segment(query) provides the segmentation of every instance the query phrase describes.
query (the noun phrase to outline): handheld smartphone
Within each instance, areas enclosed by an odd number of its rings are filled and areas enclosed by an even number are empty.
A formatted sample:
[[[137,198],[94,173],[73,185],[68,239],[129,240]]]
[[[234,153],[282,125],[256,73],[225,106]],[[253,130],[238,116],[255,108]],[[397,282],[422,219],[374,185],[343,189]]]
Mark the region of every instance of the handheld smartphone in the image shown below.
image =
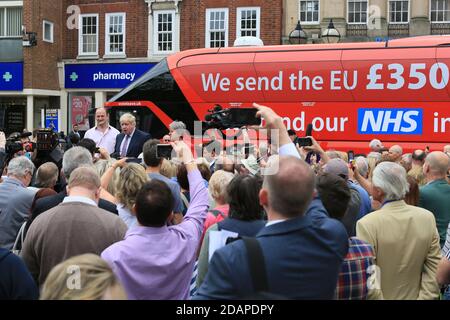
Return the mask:
[[[299,146],[299,147],[312,146],[312,139],[307,137],[299,137],[297,140],[297,142]]]
[[[256,118],[256,114],[259,110],[255,108],[231,108],[233,109],[229,109],[230,115],[230,120],[235,123],[238,123],[246,125],[260,125],[261,123],[261,118]]]
[[[140,164],[142,162],[141,159],[137,158],[127,158],[126,161],[128,163],[135,163]]]
[[[173,149],[172,145],[168,144],[158,144],[157,147],[157,158],[164,158],[170,160],[171,158],[172,153]]]
[[[347,154],[348,154],[348,159],[349,163],[353,163],[351,162],[355,159],[354,155],[354,151],[350,150]]]

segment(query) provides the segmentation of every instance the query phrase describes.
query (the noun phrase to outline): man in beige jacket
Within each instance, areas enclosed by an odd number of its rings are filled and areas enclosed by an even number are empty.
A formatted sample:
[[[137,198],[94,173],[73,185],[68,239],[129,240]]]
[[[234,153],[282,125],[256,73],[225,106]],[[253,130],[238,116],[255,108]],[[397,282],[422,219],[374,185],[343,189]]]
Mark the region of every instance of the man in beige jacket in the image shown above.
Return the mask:
[[[365,216],[357,224],[357,237],[369,243],[373,246],[376,258],[375,263],[380,268],[381,280],[381,289],[385,299],[437,299],[439,295],[439,289],[436,279],[437,268],[441,257],[439,242],[439,235],[437,231],[435,219],[432,213],[424,209],[408,205],[402,200],[409,188],[406,178],[406,170],[396,163],[382,162],[375,168],[373,175],[373,198],[383,204],[381,209]]]

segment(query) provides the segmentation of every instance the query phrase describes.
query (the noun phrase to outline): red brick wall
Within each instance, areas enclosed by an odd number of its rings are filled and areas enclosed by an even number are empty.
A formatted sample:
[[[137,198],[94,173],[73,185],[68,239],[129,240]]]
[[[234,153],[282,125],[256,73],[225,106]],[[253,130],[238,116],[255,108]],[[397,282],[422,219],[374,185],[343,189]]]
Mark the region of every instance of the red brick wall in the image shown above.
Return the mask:
[[[228,45],[231,46],[236,38],[236,31],[237,7],[260,7],[260,36],[265,45],[276,45],[281,44],[282,24],[282,0],[267,0],[263,1],[257,0],[184,0],[180,3],[181,21],[180,50],[205,47],[205,25],[206,21],[205,14],[207,8],[229,8],[228,39]]]
[[[36,89],[59,90],[59,82],[58,77],[57,62],[61,57],[61,19],[62,1],[34,0],[23,0],[23,24],[28,32],[37,32],[37,46],[23,48],[24,60],[24,87]],[[43,19],[54,23],[54,43],[49,43],[43,41]]]
[[[81,14],[85,14],[94,13],[99,14],[99,57],[102,58],[105,53],[105,13],[126,12],[126,56],[130,58],[147,56],[148,30],[147,24],[148,22],[148,12],[147,5],[144,0],[126,0],[122,1],[114,0],[99,0],[95,1],[89,0],[66,0],[71,5],[75,5],[79,6],[81,10]],[[64,38],[64,46],[63,59],[75,59],[78,55],[78,29],[70,30],[66,28]],[[65,7],[63,12],[67,20],[69,16],[66,12]]]

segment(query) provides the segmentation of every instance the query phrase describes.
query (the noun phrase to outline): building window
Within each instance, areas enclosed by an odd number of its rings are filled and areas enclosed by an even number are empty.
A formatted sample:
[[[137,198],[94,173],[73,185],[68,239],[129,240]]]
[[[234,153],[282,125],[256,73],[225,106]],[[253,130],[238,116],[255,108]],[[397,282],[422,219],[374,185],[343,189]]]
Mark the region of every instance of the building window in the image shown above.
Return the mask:
[[[51,22],[44,20],[43,23],[43,41],[53,43],[54,41],[53,37],[54,33],[54,24]]]
[[[125,54],[125,43],[126,13],[111,13],[106,15],[106,22],[105,53],[111,55],[121,55]]]
[[[319,23],[319,10],[320,4],[319,0],[313,0],[303,1],[304,0],[300,1],[300,21],[306,23]]]
[[[241,37],[246,36],[260,37],[260,7],[247,7],[245,8],[237,8],[237,38]]]
[[[205,43],[206,47],[210,48],[221,47],[228,47],[228,8],[222,8],[220,9],[206,9],[206,39]]]
[[[98,55],[98,14],[90,14],[86,15],[80,15],[79,32],[79,55]]]
[[[367,22],[367,17],[368,1],[366,0],[348,0],[348,6],[347,4],[348,12],[348,17],[347,22],[350,24],[366,24]]]
[[[449,0],[431,0],[430,7],[430,21],[433,22],[450,22],[450,7]]]
[[[165,54],[170,53],[174,51],[174,31],[175,15],[175,11],[159,11],[155,12],[154,21],[154,42],[155,46],[154,51],[158,54]]]
[[[399,0],[389,0],[389,23],[397,24],[401,24],[408,23],[409,21],[409,1],[405,0],[397,1]]]
[[[21,37],[22,35],[22,7],[5,7],[0,9],[0,37],[4,38]],[[0,3],[1,5],[1,0]]]

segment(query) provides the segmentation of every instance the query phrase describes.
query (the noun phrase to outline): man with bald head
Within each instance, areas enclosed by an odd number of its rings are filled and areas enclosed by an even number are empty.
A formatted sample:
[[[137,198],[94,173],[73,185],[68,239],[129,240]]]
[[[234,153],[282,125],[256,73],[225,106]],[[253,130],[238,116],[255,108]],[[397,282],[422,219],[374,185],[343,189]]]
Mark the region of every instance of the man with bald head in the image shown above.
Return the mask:
[[[399,145],[393,145],[393,146],[389,148],[389,158],[390,160],[398,163],[402,160],[402,156],[403,150],[401,146]]]
[[[96,126],[90,129],[85,133],[84,138],[87,138],[91,139],[95,142],[97,147],[107,150],[109,154],[113,153],[115,148],[116,137],[120,132],[115,128],[109,125],[109,116],[105,108],[97,108],[95,114]]]
[[[55,186],[58,179],[59,173],[58,167],[53,163],[51,162],[47,162],[43,164],[37,169],[36,176],[35,187],[40,188],[47,188],[54,189]]]
[[[122,240],[127,230],[125,223],[117,216],[113,215],[98,207],[100,192],[100,177],[93,167],[79,167],[70,174],[67,189],[67,195],[62,203],[40,215],[31,225],[26,237],[21,254],[24,261],[35,280],[42,285],[51,269],[58,264],[70,257],[87,253],[93,253],[99,255],[105,249],[114,243]]]
[[[247,248],[248,242],[238,240],[216,251],[211,259],[207,275],[198,292],[196,299],[249,299],[258,297],[262,292],[287,299],[333,299],[341,264],[348,250],[348,242],[346,230],[341,223],[324,215],[320,217],[312,214],[305,214],[313,198],[315,179],[314,173],[306,163],[301,160],[296,148],[290,139],[281,118],[269,108],[255,104],[259,110],[258,115],[264,118],[268,128],[279,132],[279,157],[269,159],[268,166],[264,174],[264,182],[259,194],[259,201],[267,213],[268,223],[258,234],[251,250],[260,252],[262,257],[255,267],[250,268]]]
[[[447,228],[450,221],[450,186],[446,180],[446,175],[450,165],[450,158],[444,153],[440,151],[435,151],[428,154],[423,165],[423,171],[426,178],[427,184],[420,188],[419,206],[424,208],[432,212],[436,218],[436,222],[440,237],[440,244],[442,248],[445,242]]]
[[[419,150],[415,150],[412,154],[412,168],[408,171],[408,175],[413,177],[417,182],[420,186],[426,184],[425,176],[423,172],[423,165],[425,161],[426,155],[425,151],[418,149]]]

